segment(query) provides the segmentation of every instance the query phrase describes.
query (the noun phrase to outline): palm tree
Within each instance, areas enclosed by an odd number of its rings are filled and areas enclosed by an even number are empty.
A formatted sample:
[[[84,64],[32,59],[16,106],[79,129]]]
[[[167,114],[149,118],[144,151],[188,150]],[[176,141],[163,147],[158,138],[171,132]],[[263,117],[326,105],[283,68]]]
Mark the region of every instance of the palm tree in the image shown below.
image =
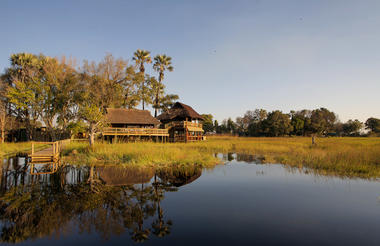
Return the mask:
[[[172,63],[171,60],[172,58],[163,54],[164,55],[159,55],[155,56],[154,60],[153,69],[159,73],[159,81],[158,81],[160,85],[162,84],[162,80],[164,79],[164,70],[173,71]],[[157,117],[157,112],[159,101],[159,90],[156,91],[155,102],[155,106],[154,104],[155,110],[155,117]]]
[[[142,99],[142,108],[144,111],[145,107],[145,97],[144,95],[145,89],[144,90],[145,85],[145,69],[144,64],[146,63],[148,64],[152,62],[150,55],[150,52],[146,50],[142,50],[138,49],[136,50],[138,51],[134,52],[133,60],[135,61],[137,67],[139,67],[140,73],[142,77],[142,94],[143,92]]]

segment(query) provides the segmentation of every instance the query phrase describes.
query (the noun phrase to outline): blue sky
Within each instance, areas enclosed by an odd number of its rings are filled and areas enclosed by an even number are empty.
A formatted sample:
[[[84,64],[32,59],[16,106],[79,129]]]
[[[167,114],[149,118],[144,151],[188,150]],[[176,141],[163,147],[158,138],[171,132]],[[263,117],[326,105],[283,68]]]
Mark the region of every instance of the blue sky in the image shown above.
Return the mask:
[[[153,55],[164,53],[173,57],[174,71],[166,75],[165,83],[169,92],[179,94],[182,102],[191,105],[200,113],[212,113],[218,120],[243,115],[246,110],[260,108],[269,110],[279,109],[285,112],[294,109],[325,107],[336,112],[341,120],[358,119],[364,121],[371,116],[380,118],[380,1],[330,0],[326,1],[308,0],[292,1],[288,0],[214,1],[197,0],[187,1],[172,0],[136,1],[2,1],[0,5],[0,71],[8,66],[10,54],[20,52],[43,53],[50,56],[73,56],[80,62],[84,59],[100,61],[108,51],[115,56],[129,59],[137,48],[150,50]]]

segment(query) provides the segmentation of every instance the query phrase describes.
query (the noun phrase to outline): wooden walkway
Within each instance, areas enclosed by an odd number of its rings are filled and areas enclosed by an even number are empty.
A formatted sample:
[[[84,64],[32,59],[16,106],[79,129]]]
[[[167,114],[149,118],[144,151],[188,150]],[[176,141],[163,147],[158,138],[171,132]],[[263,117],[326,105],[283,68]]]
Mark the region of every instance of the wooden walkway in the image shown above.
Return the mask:
[[[31,158],[31,163],[35,163],[37,162],[41,163],[52,162],[57,162],[59,158],[59,156],[63,146],[67,143],[70,142],[70,139],[66,140],[64,140],[53,142],[32,142],[32,151],[30,155],[29,153],[30,160]],[[39,151],[35,151],[38,147]]]

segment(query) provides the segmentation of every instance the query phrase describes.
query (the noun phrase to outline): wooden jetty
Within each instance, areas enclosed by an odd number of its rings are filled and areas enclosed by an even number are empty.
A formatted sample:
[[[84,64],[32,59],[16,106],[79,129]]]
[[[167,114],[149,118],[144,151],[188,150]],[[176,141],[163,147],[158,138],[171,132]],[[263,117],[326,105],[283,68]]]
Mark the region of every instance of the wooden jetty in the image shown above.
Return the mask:
[[[38,163],[57,162],[59,158],[59,156],[63,146],[67,143],[70,142],[70,139],[66,140],[62,140],[54,142],[32,142],[32,150],[28,157],[30,157],[32,163]],[[41,147],[40,147],[38,151],[35,151],[39,145],[40,146],[42,146],[42,150]]]

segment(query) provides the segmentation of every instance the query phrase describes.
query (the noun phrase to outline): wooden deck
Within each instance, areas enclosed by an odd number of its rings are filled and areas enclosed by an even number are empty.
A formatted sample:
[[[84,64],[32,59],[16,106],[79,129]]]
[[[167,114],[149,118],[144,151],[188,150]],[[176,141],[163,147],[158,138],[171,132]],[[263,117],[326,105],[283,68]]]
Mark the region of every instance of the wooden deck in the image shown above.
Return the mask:
[[[104,128],[102,132],[103,136],[152,136],[150,137],[156,136],[167,137],[169,136],[168,129],[148,128]]]
[[[178,127],[182,128],[193,127],[201,128],[204,126],[200,123],[193,122],[187,121],[175,121],[165,124],[165,128],[168,129],[172,127]]]
[[[59,158],[60,153],[64,144],[68,143],[71,140],[67,139],[69,140],[64,140],[53,142],[32,142],[32,149],[31,154],[29,154],[30,160],[31,158],[31,163],[36,163],[57,162]],[[35,151],[35,149],[40,149],[39,151]],[[41,150],[41,146],[43,147]]]

